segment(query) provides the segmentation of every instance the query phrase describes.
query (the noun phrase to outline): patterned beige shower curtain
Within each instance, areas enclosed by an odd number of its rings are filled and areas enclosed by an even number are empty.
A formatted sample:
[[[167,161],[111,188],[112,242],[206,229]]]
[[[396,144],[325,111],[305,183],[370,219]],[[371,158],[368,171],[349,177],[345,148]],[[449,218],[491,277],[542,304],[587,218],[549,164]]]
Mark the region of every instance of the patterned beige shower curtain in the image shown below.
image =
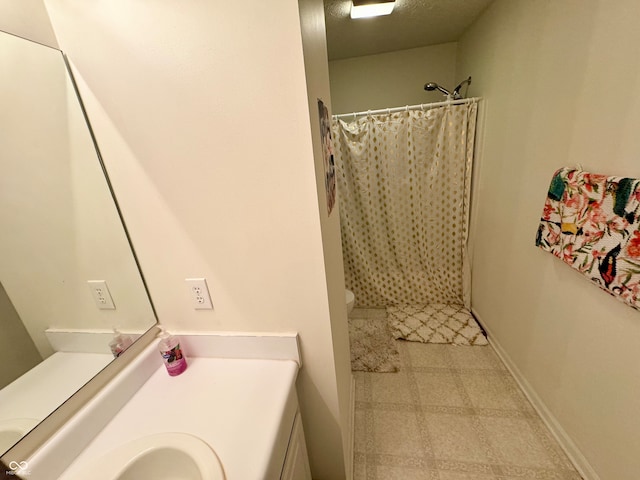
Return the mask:
[[[354,292],[357,305],[370,307],[406,304],[454,304],[469,307],[469,274],[466,251],[468,232],[471,175],[477,110],[477,100],[469,103],[362,117],[350,122],[334,119],[332,124],[340,201],[340,214],[346,286]]]

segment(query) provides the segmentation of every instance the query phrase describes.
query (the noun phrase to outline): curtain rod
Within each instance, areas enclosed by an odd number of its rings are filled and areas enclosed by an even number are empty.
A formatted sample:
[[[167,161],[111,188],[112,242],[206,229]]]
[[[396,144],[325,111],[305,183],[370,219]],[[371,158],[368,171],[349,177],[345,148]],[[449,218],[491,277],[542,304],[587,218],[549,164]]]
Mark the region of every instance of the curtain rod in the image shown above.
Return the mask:
[[[352,117],[357,118],[355,117],[366,115],[371,115],[387,113],[387,114],[411,110],[419,110],[430,109],[435,107],[451,105],[456,105],[480,101],[480,97],[469,98],[456,100],[449,100],[440,102],[400,107],[388,108],[350,113],[333,115],[332,118],[337,119]]]

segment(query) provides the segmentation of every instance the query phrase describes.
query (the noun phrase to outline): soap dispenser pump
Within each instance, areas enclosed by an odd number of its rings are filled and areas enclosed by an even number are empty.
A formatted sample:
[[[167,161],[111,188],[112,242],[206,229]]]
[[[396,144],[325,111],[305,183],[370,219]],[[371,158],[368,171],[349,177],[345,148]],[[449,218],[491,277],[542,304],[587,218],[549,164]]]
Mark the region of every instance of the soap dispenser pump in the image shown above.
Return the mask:
[[[180,345],[180,341],[179,337],[170,334],[162,327],[160,327],[160,332],[159,336],[160,340],[158,346],[165,366],[170,377],[179,375],[185,371],[187,367],[187,362]]]

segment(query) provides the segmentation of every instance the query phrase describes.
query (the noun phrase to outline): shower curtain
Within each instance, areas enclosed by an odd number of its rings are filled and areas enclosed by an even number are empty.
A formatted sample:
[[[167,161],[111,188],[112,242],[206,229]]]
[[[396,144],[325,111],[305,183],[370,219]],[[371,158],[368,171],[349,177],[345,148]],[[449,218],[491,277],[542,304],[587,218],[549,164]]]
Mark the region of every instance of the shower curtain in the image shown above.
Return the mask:
[[[350,122],[334,119],[332,125],[340,202],[340,215],[346,286],[354,292],[357,305],[363,307],[422,304],[440,304],[469,306],[469,274],[466,252],[468,229],[471,175],[477,110],[477,100],[469,103],[362,117]]]

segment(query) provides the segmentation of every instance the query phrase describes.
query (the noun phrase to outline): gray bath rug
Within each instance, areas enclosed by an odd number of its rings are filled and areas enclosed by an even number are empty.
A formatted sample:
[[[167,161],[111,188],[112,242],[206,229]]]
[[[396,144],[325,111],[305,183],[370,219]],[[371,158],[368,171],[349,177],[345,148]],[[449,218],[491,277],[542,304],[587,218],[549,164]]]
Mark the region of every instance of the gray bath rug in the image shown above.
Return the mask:
[[[351,363],[352,371],[381,372],[397,372],[400,364],[400,357],[388,325],[386,318],[350,318],[349,323],[349,334],[351,350]]]
[[[460,305],[432,304],[430,305],[403,305],[387,307],[389,325],[394,338],[426,343],[441,343],[463,345],[487,345],[488,341],[476,321],[467,309]]]

